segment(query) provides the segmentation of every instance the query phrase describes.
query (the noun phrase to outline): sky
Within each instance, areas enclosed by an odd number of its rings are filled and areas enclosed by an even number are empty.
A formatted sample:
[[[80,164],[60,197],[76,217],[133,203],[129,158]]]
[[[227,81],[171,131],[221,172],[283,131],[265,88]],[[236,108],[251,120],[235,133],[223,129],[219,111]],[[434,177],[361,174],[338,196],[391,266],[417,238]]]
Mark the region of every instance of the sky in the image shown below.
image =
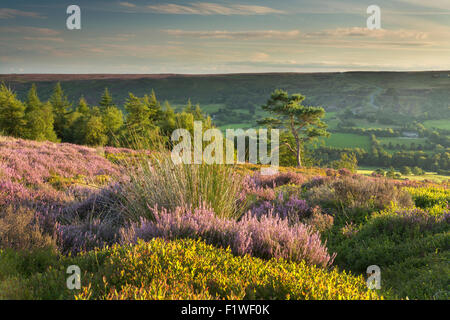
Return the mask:
[[[112,0],[0,0],[0,73],[142,73],[146,74],[167,73],[200,74],[261,72],[314,72],[450,70],[450,0],[280,0],[276,1],[244,0],[171,0],[167,1],[145,0],[116,1]],[[66,25],[68,5],[78,5],[81,10],[81,30],[69,30]],[[381,30],[369,30],[366,22],[370,15],[366,10],[372,4],[381,8]]]

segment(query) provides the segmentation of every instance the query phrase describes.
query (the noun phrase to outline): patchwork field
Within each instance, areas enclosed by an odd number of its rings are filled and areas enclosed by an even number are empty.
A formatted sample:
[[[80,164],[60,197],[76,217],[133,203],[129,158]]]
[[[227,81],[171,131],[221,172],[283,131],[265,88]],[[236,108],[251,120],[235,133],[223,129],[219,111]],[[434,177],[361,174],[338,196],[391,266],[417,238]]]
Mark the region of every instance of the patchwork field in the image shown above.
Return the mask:
[[[428,120],[424,122],[424,125],[428,128],[442,129],[446,130],[450,130],[450,121],[447,119],[442,119],[438,120]]]
[[[396,146],[397,144],[401,146],[401,145],[405,145],[407,148],[411,148],[411,144],[419,145],[425,146],[427,141],[425,138],[414,138],[398,137],[388,138],[382,137],[378,139],[382,145],[386,144],[386,145],[390,143]]]
[[[339,148],[360,148],[368,150],[370,147],[370,140],[368,136],[346,133],[333,133],[329,138],[325,138],[321,139],[327,146],[331,146]]]

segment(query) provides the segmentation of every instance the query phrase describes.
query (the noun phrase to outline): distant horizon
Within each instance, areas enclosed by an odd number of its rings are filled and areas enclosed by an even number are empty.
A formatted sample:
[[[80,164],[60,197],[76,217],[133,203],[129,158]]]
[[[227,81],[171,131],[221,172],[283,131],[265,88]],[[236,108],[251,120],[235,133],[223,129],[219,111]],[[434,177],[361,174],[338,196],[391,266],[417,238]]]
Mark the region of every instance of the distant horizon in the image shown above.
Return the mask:
[[[270,74],[326,74],[349,73],[418,73],[437,72],[435,73],[444,72],[450,72],[450,69],[432,69],[428,70],[357,70],[335,71],[285,71],[253,72],[240,72],[218,73],[179,73],[175,72],[159,73],[135,73],[137,72],[130,73],[99,72],[87,73],[74,73],[70,72],[44,73],[39,72],[33,73],[0,73],[0,75],[16,75],[20,76],[35,75],[114,75],[134,75],[167,76],[175,75],[190,76],[204,76],[227,75],[247,75]]]

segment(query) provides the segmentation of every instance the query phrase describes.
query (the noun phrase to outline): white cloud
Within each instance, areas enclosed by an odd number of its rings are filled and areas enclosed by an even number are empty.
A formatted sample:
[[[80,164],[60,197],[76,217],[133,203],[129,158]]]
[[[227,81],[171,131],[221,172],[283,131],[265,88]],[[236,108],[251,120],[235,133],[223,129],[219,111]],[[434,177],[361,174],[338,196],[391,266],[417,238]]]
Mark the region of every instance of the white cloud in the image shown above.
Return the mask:
[[[174,30],[168,29],[170,30],[162,30],[166,33],[173,36],[187,37],[205,38],[228,39],[262,39],[266,38],[287,39],[298,37],[300,34],[299,30],[282,31],[272,30],[267,30],[245,31],[219,31],[196,31]]]
[[[59,37],[24,37],[24,40],[32,41],[49,42],[60,42],[60,43],[64,42],[64,39]]]
[[[17,26],[19,27],[0,27],[0,33],[8,34],[11,33],[22,33],[26,35],[48,36],[53,36],[61,34],[59,33],[61,32],[51,29],[47,28],[27,27],[21,26]]]
[[[110,42],[119,41],[123,42],[124,41],[128,41],[135,38],[137,36],[134,34],[117,34],[113,36],[100,37],[99,39],[101,40]]]
[[[264,6],[231,4],[232,5],[223,5],[214,3],[198,2],[188,5],[168,4],[150,5],[146,7],[155,13],[172,14],[184,14],[207,15],[256,15],[275,14],[273,13],[281,14],[286,13],[283,11]]]
[[[135,4],[128,2],[119,2],[119,5],[130,8],[135,8],[136,6]]]
[[[45,16],[43,16],[38,13],[34,12],[30,12],[19,10],[7,8],[0,8],[0,19],[9,19],[14,18],[18,16],[36,18],[45,18]]]
[[[409,39],[422,40],[428,38],[428,33],[420,31],[408,30],[386,30],[388,29],[371,30],[366,28],[355,27],[351,28],[340,28],[307,33],[306,36],[310,38],[317,37],[317,38],[324,37],[328,37],[332,38],[339,37],[363,37],[383,39],[384,38]]]
[[[270,55],[266,53],[262,52],[255,52],[251,57],[251,61],[255,62],[259,62],[268,61],[270,59]]]

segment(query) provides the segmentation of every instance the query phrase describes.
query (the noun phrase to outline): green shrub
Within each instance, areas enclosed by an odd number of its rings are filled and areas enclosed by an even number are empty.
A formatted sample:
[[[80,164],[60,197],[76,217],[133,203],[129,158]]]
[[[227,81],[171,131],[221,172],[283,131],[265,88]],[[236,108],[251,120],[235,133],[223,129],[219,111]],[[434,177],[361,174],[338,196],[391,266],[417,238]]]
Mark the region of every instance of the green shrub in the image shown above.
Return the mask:
[[[400,209],[394,208],[372,215],[365,223],[358,226],[348,225],[342,229],[335,227],[332,233],[328,234],[327,240],[329,250],[337,253],[334,264],[342,268],[359,273],[364,273],[369,265],[377,265],[381,268],[382,278],[382,289],[385,294],[391,290],[395,297],[419,299],[432,299],[435,292],[448,290],[448,266],[443,263],[448,255],[450,244],[450,235],[449,214],[436,215],[420,209]],[[428,270],[440,270],[436,273],[432,273]]]
[[[6,249],[0,250],[0,300],[5,299],[37,299],[46,298],[51,299],[56,297],[52,295],[52,289],[44,294],[40,295],[35,294],[37,290],[41,290],[51,284],[43,281],[35,284],[30,283],[31,279],[38,277],[52,268],[58,266],[59,258],[55,250],[51,248],[37,248],[25,251],[19,251],[11,249]]]
[[[422,299],[445,300],[450,299],[450,282],[449,278],[450,272],[450,250],[445,252],[429,253],[422,256],[416,256],[408,257],[382,270],[382,278],[390,287],[395,288],[395,294],[400,297]]]
[[[83,291],[75,298],[82,299],[229,299],[377,299],[376,293],[368,290],[362,278],[314,267],[309,267],[303,262],[298,264],[275,260],[265,261],[247,256],[243,257],[233,256],[229,250],[218,249],[198,241],[182,240],[168,242],[158,239],[146,243],[142,242],[132,247],[114,247],[100,252],[104,259],[90,279],[90,283],[85,282]],[[92,252],[78,258],[78,260],[92,260],[96,254]]]
[[[328,208],[339,214],[335,216],[341,219],[341,224],[355,220],[360,222],[364,220],[370,212],[383,209],[389,206],[393,203],[403,207],[409,207],[413,206],[413,202],[409,193],[397,187],[390,180],[365,177],[360,175],[354,175],[350,176],[344,176],[331,180],[324,180],[321,184],[314,186],[307,190],[304,195],[310,205],[319,205],[323,208]]]
[[[404,189],[411,194],[416,206],[422,208],[426,209],[427,208],[431,208],[435,206],[442,208],[446,208],[450,200],[450,190],[448,189],[433,187],[419,188],[409,187]]]
[[[75,257],[67,257],[51,262],[45,270],[36,268],[34,273],[25,276],[19,272],[9,272],[9,276],[0,280],[0,289],[0,298],[35,299],[260,299],[381,299],[374,291],[368,290],[362,277],[307,265],[303,262],[293,263],[274,259],[266,261],[248,256],[238,257],[231,254],[230,250],[218,249],[199,241],[189,240],[180,240],[167,242],[161,239],[156,239],[147,243],[141,242],[134,246],[115,246],[96,251],[91,251]],[[66,270],[69,265],[80,266],[82,286],[81,290],[69,290],[66,286],[67,275]],[[0,251],[0,256],[21,263],[21,256]]]

